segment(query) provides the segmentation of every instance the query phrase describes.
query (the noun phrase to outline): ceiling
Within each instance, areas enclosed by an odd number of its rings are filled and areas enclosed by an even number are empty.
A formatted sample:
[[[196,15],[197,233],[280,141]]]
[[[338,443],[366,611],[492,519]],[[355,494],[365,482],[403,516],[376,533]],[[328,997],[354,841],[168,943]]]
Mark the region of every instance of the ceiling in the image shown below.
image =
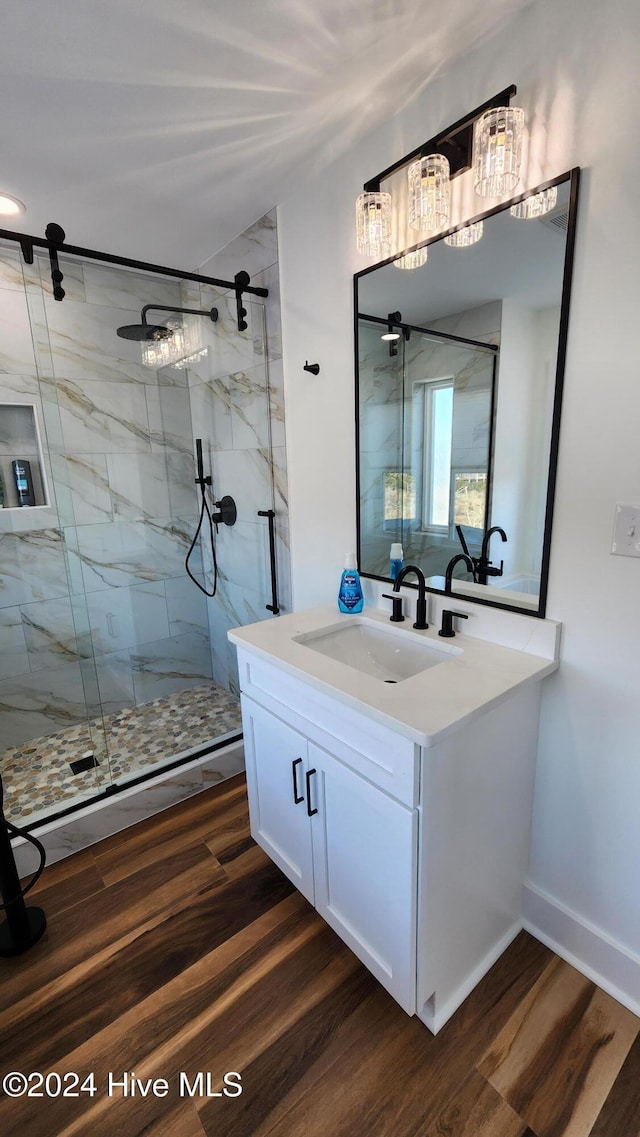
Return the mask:
[[[297,0],[2,0],[2,33],[0,37],[0,189],[24,200],[28,212],[17,222],[0,219],[0,225],[40,236],[49,220],[63,225],[69,243],[187,269],[200,265],[303,182],[416,97],[452,59],[464,53],[514,17],[530,0]]]

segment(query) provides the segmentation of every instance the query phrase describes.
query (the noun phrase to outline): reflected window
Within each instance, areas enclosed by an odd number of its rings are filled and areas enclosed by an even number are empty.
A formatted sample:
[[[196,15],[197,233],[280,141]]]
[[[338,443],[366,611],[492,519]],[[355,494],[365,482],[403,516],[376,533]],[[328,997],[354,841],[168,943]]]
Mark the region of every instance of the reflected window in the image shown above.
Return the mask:
[[[423,514],[424,528],[448,530],[450,519],[452,437],[453,427],[453,378],[424,383],[424,429]]]
[[[416,479],[412,473],[398,470],[385,470],[384,475],[384,521],[385,525],[400,521],[414,520],[416,516]]]
[[[483,532],[485,526],[485,518],[487,495],[487,471],[475,469],[464,471],[457,469],[453,471],[452,486],[454,505],[454,523],[478,529]]]

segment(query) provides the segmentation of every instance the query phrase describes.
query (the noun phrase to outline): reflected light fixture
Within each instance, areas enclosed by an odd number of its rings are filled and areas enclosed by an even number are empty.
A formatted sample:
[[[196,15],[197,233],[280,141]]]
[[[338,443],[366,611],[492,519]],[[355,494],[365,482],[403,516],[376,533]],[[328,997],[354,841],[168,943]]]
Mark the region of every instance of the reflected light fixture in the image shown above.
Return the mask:
[[[434,234],[447,226],[449,215],[450,189],[450,165],[448,160],[443,154],[433,153],[419,159],[411,164],[408,170],[409,216],[409,225],[412,229]]]
[[[384,258],[389,254],[391,246],[391,195],[387,192],[382,192],[378,190],[366,191],[359,195],[356,202],[356,242],[358,252],[364,255]]]
[[[519,181],[525,120],[524,112],[521,108],[502,106],[487,110],[475,121],[473,155],[474,183],[475,192],[483,197],[500,197],[514,190]]]
[[[483,235],[483,220],[467,225],[444,237],[444,243],[450,247],[459,248],[466,248],[480,241]]]
[[[409,228],[430,236],[448,227],[450,207],[450,182],[459,175],[473,169],[475,191],[482,196],[502,196],[513,191],[519,179],[525,120],[524,110],[509,106],[517,88],[513,84],[365,183],[356,203],[356,236],[358,253],[383,260],[390,255],[391,246],[393,201],[391,193],[381,190],[382,183],[400,171],[407,171],[407,200],[402,202],[406,207]],[[454,247],[466,247],[480,239],[481,230],[470,227],[456,230],[446,242]],[[418,267],[408,260],[412,253],[393,262],[399,268]]]
[[[534,195],[533,195],[510,207],[510,215],[518,219],[534,219],[542,216],[549,212],[555,207],[557,200],[557,186],[553,186]]]
[[[0,191],[0,215],[5,216],[18,216],[26,211],[26,206],[18,199],[13,196]]]
[[[407,253],[392,262],[395,268],[406,270],[412,270],[421,267],[427,262],[428,256],[427,248],[425,247]]]

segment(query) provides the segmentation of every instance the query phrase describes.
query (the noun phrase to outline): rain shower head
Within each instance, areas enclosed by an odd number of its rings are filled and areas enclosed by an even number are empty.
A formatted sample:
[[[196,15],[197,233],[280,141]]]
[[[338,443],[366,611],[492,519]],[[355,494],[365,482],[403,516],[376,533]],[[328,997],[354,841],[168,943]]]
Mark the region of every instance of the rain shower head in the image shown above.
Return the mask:
[[[162,340],[173,335],[173,330],[166,325],[148,324],[144,319],[141,324],[121,326],[117,330],[117,336],[130,340],[142,342]]]
[[[203,310],[162,305],[149,305],[144,306],[141,312],[141,323],[136,325],[127,325],[117,328],[117,336],[126,339],[141,342],[157,341],[171,337],[174,333],[173,329],[165,325],[155,324],[148,324],[146,315],[149,310],[160,310],[175,313],[208,316],[212,322],[216,322],[218,318],[218,310],[214,307],[209,310]]]

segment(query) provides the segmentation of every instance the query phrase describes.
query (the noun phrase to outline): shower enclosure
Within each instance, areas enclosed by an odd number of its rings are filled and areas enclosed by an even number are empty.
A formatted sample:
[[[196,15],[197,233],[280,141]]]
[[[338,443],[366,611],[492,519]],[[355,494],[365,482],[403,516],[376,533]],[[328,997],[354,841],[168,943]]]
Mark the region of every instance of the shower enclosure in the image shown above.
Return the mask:
[[[17,824],[36,824],[241,736],[236,662],[226,638],[227,627],[271,617],[272,565],[267,518],[275,507],[263,304],[244,293],[245,327],[239,331],[237,293],[215,285],[60,252],[65,300],[54,300],[48,253],[36,251],[32,265],[24,262],[19,243],[0,241],[0,764],[7,815]],[[219,312],[217,322],[193,317],[194,326],[173,322],[185,341],[178,358],[143,358],[144,344],[117,337],[117,327],[139,323],[141,309],[148,304]],[[215,596],[206,596],[186,571],[185,560],[198,526],[200,507],[195,456],[195,438],[202,440],[204,473],[211,476],[209,504],[231,494],[238,510],[235,525],[217,525],[214,554],[204,525],[189,559],[190,574],[210,593],[217,563]]]

